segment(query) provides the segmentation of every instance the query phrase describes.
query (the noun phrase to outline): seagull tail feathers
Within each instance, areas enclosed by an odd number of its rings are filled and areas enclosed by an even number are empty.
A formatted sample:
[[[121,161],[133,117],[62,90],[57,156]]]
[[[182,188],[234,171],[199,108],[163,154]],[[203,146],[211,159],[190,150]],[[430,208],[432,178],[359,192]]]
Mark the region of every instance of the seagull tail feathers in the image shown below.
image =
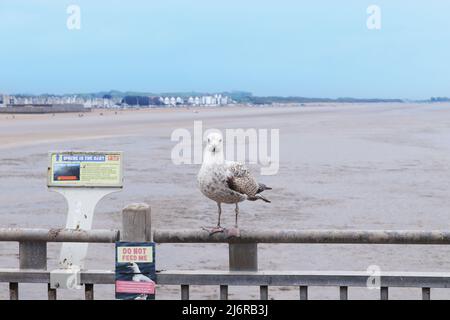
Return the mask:
[[[259,187],[257,193],[264,192],[262,191],[268,190],[272,190],[272,188],[265,185],[266,184],[259,183]]]
[[[248,197],[247,199],[251,201],[255,201],[259,199],[264,201],[265,202],[270,203],[272,202],[260,194],[256,194],[256,195],[252,197]]]
[[[259,194],[258,193],[256,197],[264,201],[265,202],[270,203],[272,202],[263,196]]]

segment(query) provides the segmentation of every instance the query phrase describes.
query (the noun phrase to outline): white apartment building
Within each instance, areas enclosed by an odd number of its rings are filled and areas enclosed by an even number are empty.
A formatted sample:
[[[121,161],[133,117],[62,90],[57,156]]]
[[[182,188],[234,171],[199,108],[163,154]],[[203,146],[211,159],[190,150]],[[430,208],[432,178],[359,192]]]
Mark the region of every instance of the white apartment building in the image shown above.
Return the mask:
[[[0,107],[6,107],[7,105],[7,95],[1,95],[2,99],[2,102],[0,103]]]
[[[165,97],[164,100],[164,104],[166,105],[170,105],[170,98],[169,97]]]
[[[187,98],[179,97],[159,97],[159,101],[163,104],[167,106],[172,106],[188,104],[189,105],[204,105],[208,106],[225,105],[229,104],[232,101],[226,96],[222,96],[222,94],[214,94],[216,95],[196,96],[191,96]]]

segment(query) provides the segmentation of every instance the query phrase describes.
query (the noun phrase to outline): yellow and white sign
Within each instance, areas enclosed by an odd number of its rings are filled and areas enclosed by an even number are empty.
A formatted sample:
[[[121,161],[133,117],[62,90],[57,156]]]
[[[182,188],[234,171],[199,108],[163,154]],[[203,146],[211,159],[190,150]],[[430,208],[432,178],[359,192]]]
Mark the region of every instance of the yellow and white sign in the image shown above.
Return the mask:
[[[48,187],[123,187],[122,170],[122,152],[52,152],[49,154],[50,162],[48,170]]]
[[[130,262],[141,263],[153,263],[153,254],[152,247],[144,246],[122,246],[124,247],[117,246],[117,262],[120,263]]]

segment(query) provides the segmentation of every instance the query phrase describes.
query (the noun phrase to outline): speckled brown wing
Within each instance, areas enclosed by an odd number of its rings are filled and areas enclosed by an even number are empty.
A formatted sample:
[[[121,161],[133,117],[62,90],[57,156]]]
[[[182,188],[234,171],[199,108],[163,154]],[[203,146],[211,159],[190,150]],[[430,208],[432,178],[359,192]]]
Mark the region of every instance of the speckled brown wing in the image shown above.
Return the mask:
[[[230,162],[228,165],[228,172],[227,181],[229,188],[239,193],[249,195],[247,196],[253,197],[258,193],[259,185],[246,166],[240,163],[234,162]]]

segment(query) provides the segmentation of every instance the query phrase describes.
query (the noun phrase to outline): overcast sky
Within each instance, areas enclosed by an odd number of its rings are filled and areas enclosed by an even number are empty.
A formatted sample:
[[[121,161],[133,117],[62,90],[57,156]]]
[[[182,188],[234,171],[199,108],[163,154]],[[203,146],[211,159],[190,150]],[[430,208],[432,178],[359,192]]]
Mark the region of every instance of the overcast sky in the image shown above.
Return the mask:
[[[434,0],[371,0],[314,1],[262,0],[131,0],[127,1],[93,0],[0,0],[0,92],[13,93],[61,93],[102,91],[111,89],[158,92],[247,90],[259,95],[293,95],[311,97],[409,98],[418,99],[434,96],[450,96],[450,1]],[[368,5],[377,4],[381,10],[381,30],[369,30],[366,25]],[[77,4],[81,10],[81,30],[69,30],[66,25],[69,15],[66,11],[70,4]]]

